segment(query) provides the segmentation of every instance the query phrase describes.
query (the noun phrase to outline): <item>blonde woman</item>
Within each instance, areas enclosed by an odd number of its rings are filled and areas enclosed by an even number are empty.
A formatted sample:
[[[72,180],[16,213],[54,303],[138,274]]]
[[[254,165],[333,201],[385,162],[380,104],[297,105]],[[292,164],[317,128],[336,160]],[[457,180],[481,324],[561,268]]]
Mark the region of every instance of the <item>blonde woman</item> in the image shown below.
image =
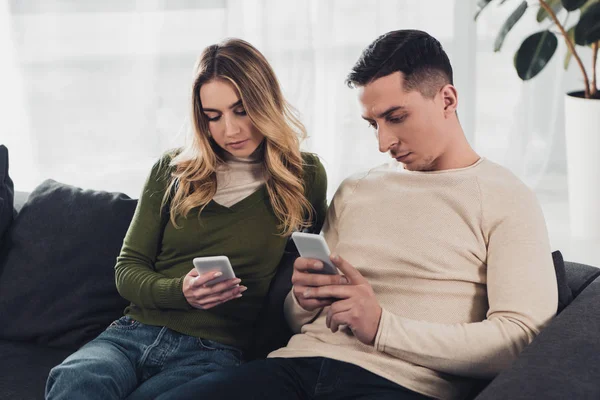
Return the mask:
[[[50,372],[46,389],[47,399],[121,398],[148,399],[201,375],[240,364],[252,337],[253,327],[290,234],[301,229],[320,230],[326,210],[326,174],[317,157],[299,150],[299,140],[306,135],[303,125],[295,118],[283,96],[274,72],[262,54],[244,40],[231,39],[205,49],[196,65],[192,96],[193,139],[187,147],[166,154],[154,165],[147,180],[115,267],[117,287],[121,295],[131,302],[123,317],[112,324],[97,338],[83,347]],[[198,274],[191,263],[194,257],[225,255],[230,259],[237,278],[210,285],[219,273]]]

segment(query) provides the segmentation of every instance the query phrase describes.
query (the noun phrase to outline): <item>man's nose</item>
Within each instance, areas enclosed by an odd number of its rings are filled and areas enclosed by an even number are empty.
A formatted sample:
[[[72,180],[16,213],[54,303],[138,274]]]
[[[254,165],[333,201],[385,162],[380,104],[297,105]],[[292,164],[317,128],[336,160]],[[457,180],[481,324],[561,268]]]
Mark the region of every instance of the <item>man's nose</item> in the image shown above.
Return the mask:
[[[379,144],[379,151],[383,153],[388,152],[392,147],[398,143],[398,139],[387,129],[385,127],[379,126],[377,131],[377,135]]]

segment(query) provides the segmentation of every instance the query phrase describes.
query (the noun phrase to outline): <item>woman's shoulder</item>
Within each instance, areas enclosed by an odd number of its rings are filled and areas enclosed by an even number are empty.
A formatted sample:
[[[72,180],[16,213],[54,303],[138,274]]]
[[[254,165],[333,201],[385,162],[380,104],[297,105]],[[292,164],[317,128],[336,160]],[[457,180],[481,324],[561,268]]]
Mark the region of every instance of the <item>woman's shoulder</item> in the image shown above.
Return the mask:
[[[151,175],[154,179],[156,181],[168,180],[175,167],[172,162],[175,157],[181,153],[182,149],[180,148],[176,148],[165,151],[154,164],[151,171]]]
[[[312,189],[319,188],[326,188],[327,182],[327,178],[326,171],[323,165],[320,160],[319,156],[313,153],[306,152],[302,152],[303,165],[304,177],[303,179],[307,188],[312,188],[308,191],[312,193]]]
[[[301,152],[303,163],[304,168],[311,169],[316,169],[323,168],[323,166],[318,155],[314,153],[306,152]]]
[[[313,175],[321,175],[325,174],[325,170],[323,165],[318,155],[314,153],[306,152],[301,152],[303,163],[303,167],[306,174]]]

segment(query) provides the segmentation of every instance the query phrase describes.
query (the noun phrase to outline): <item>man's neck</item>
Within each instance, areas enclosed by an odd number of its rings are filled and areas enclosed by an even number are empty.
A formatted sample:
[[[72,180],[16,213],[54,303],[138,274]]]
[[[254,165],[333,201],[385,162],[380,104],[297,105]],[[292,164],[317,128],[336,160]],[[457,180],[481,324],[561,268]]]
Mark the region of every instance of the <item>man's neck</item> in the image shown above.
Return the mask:
[[[468,142],[460,125],[451,133],[452,137],[452,141],[449,144],[446,151],[437,161],[435,170],[445,170],[465,168],[474,164],[481,158],[474,150]]]

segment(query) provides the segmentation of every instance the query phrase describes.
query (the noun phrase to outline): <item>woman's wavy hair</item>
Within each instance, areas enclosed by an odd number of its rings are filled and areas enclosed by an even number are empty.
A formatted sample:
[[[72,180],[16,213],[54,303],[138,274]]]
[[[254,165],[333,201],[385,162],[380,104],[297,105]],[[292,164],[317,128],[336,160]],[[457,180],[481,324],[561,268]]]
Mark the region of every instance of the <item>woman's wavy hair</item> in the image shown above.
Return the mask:
[[[203,84],[216,79],[230,83],[236,89],[245,110],[252,123],[264,137],[263,149],[264,153],[263,169],[270,203],[280,224],[281,235],[290,235],[294,230],[309,227],[314,211],[305,194],[303,161],[299,147],[301,139],[306,137],[305,127],[295,115],[295,111],[284,98],[274,72],[265,57],[249,43],[240,39],[232,38],[206,48],[197,60],[192,95],[192,110],[193,132],[192,139],[170,162],[173,172],[163,200],[163,206],[170,201],[169,214],[173,225],[177,227],[176,220],[178,216],[186,217],[192,208],[200,207],[200,213],[214,196],[217,190],[216,167],[224,162],[223,151],[210,136],[207,117],[203,114],[199,90]]]

